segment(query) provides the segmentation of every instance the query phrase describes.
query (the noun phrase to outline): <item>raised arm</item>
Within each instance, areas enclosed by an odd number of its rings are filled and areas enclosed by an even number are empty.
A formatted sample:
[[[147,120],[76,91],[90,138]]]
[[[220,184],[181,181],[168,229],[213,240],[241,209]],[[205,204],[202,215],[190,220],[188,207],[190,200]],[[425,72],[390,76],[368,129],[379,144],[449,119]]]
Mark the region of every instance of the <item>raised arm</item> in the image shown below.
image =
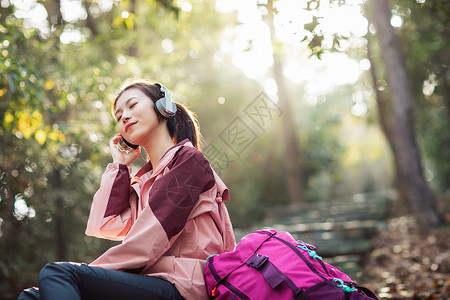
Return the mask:
[[[107,167],[102,177],[101,184],[99,190],[95,193],[87,225],[86,234],[92,236],[114,240],[122,240],[133,224],[136,214],[134,210],[136,199],[136,195],[130,193],[130,169],[125,165],[117,163],[110,163]]]

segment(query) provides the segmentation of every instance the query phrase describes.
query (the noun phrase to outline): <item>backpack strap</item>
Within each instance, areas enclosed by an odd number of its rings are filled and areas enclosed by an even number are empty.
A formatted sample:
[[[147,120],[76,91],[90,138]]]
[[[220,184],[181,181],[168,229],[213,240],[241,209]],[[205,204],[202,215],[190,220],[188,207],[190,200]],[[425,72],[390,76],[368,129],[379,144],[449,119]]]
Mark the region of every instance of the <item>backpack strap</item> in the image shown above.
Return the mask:
[[[301,294],[302,290],[296,286],[294,282],[285,274],[269,261],[268,257],[264,255],[254,254],[246,261],[247,265],[256,269],[261,273],[266,281],[273,290],[282,283],[284,282],[291,288],[294,293],[294,298]]]

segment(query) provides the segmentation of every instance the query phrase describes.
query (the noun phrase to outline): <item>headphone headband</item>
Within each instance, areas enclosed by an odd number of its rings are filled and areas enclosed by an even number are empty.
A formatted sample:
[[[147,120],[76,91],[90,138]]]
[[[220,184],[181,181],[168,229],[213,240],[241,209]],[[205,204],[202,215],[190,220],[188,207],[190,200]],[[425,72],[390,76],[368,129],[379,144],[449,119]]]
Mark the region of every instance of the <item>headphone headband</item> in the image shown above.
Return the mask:
[[[163,84],[159,83],[154,83],[159,86],[160,86],[160,90],[163,95],[163,97],[159,99],[155,102],[155,109],[159,115],[166,119],[169,119],[175,116],[177,109],[176,105],[172,102],[171,97],[171,96],[168,90]]]

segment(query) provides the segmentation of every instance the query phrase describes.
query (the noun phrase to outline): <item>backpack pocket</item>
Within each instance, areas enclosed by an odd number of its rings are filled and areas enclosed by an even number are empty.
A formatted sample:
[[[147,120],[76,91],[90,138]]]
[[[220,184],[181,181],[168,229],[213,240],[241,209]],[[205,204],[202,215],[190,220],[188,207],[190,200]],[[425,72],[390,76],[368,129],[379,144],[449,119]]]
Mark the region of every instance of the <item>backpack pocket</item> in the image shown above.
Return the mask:
[[[308,288],[302,292],[299,296],[294,299],[296,300],[327,300],[331,299],[336,300],[343,300],[347,299],[344,291],[331,282],[327,280],[320,282],[315,285]]]

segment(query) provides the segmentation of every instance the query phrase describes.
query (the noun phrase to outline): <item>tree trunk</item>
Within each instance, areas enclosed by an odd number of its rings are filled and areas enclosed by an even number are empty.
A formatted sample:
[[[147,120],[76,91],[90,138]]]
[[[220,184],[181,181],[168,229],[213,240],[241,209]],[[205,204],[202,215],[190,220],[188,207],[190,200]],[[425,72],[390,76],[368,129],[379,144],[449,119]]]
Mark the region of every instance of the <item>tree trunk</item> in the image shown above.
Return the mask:
[[[375,98],[378,109],[378,117],[381,128],[384,134],[392,152],[394,158],[395,168],[396,184],[398,188],[398,196],[401,204],[407,204],[405,193],[405,188],[403,185],[403,181],[400,175],[399,170],[400,170],[398,153],[395,139],[394,138],[394,124],[392,116],[392,111],[389,107],[389,101],[385,98],[377,87],[378,78],[377,77],[377,72],[376,63],[374,58],[372,54],[371,43],[372,45],[370,36],[366,38],[368,42],[367,47],[367,56],[370,62],[370,71]]]
[[[48,0],[50,1],[46,1],[42,2],[47,11],[48,17],[47,17],[50,27],[56,25],[58,26],[63,24],[63,20],[61,10],[61,5],[60,0]]]
[[[302,168],[300,162],[300,155],[298,134],[292,119],[291,101],[286,90],[284,76],[282,70],[282,63],[273,49],[273,57],[274,61],[273,66],[273,73],[278,89],[279,104],[282,110],[283,114],[282,118],[284,147],[284,166],[286,173],[286,182],[290,203],[300,203],[304,201],[303,180]],[[274,11],[271,0],[268,4],[268,20],[267,22],[271,32],[272,46],[275,41],[275,33],[273,21]]]
[[[55,206],[54,217],[56,249],[55,248],[56,258],[59,261],[64,261],[68,259],[67,251],[67,247],[66,234],[65,230],[66,228],[65,224],[64,211],[64,200],[61,195],[62,195],[63,186],[62,181],[61,174],[59,170],[55,169],[52,175],[52,186],[55,192]]]
[[[90,11],[91,3],[93,2],[83,1],[82,2],[87,14],[87,17],[85,23],[86,25],[89,29],[93,37],[97,36],[100,33],[95,19],[92,15]]]
[[[386,69],[388,86],[390,91],[394,124],[393,129],[393,138],[395,147],[395,155],[398,159],[398,164],[400,179],[405,190],[405,195],[409,203],[416,215],[419,223],[423,226],[436,226],[440,224],[440,220],[436,205],[436,201],[429,187],[424,179],[420,156],[415,134],[414,126],[413,105],[413,92],[399,40],[390,24],[391,14],[388,0],[372,0],[373,10],[373,19],[376,29],[376,35],[380,45],[382,58]]]
[[[139,53],[137,45],[137,41],[134,42],[128,49],[128,55],[134,57],[138,57],[139,55]],[[137,1],[135,0],[131,0],[130,3],[129,12],[130,12],[136,15],[136,9]],[[137,22],[135,22],[134,25],[133,29],[133,33],[136,33]]]

